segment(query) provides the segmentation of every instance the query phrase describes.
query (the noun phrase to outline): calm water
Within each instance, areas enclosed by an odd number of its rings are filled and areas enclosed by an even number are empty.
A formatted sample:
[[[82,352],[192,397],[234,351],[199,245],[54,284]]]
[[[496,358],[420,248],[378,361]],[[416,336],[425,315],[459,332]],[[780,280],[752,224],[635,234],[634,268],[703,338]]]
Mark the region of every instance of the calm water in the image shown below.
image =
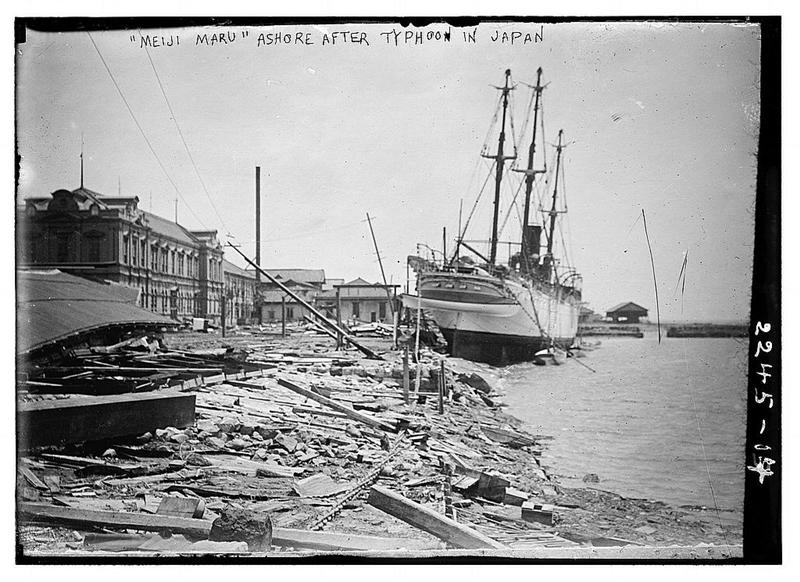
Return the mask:
[[[710,481],[725,522],[740,521],[744,492],[744,471],[747,340],[725,339],[664,339],[660,345],[648,335],[643,339],[607,339],[579,360],[597,370],[595,374],[570,359],[564,365],[544,367],[522,364],[502,369],[491,369],[508,404],[508,412],[526,422],[531,432],[554,437],[545,443],[543,462],[564,486],[583,485],[583,477],[590,472],[598,475],[601,482],[591,485],[627,496],[659,500],[675,505],[701,505],[714,508]]]

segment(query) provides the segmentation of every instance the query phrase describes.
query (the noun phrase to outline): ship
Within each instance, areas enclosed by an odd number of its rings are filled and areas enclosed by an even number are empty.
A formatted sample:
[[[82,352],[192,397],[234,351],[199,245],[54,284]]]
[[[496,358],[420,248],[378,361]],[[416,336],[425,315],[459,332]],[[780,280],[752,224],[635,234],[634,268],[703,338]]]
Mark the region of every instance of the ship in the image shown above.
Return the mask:
[[[402,298],[405,307],[428,315],[434,320],[445,339],[448,353],[457,357],[498,365],[539,359],[543,355],[570,350],[576,339],[581,301],[582,276],[561,257],[554,256],[559,219],[566,211],[566,204],[559,204],[559,177],[563,181],[563,130],[559,131],[555,151],[555,171],[548,174],[542,108],[542,69],[538,68],[536,85],[527,85],[532,91],[528,113],[532,110],[533,121],[526,166],[519,168],[517,160],[517,145],[512,138],[513,154],[506,155],[506,128],[514,129],[509,106],[509,94],[518,87],[511,82],[511,70],[506,70],[504,84],[494,88],[501,92],[493,120],[501,119],[496,149],[493,153],[485,145],[480,157],[493,161],[487,183],[494,172],[494,194],[491,237],[489,241],[468,240],[464,238],[470,223],[459,227],[454,251],[448,256],[445,236],[442,251],[438,253],[426,245],[417,245],[417,254],[408,257],[408,264],[417,276],[417,295],[405,294]],[[502,241],[497,237],[503,179],[517,180],[517,193],[525,191],[519,241]],[[537,193],[541,220],[531,224],[531,206]],[[501,245],[509,249],[505,263],[500,260],[497,249]],[[488,253],[474,247],[488,242]],[[537,163],[537,144],[542,159]]]

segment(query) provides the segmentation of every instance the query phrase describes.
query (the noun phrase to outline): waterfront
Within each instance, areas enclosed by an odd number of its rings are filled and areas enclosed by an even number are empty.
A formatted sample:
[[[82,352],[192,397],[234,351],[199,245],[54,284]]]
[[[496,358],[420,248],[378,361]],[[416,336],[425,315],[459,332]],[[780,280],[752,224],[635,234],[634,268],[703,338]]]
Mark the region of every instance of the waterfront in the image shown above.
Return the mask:
[[[736,339],[663,339],[660,345],[654,335],[648,333],[643,340],[603,339],[601,345],[579,360],[597,371],[593,372],[569,359],[565,365],[541,367],[528,364],[486,370],[497,377],[497,386],[504,394],[508,412],[524,421],[531,433],[554,437],[545,441],[542,461],[564,486],[595,487],[627,496],[657,500],[678,506],[716,506],[709,485],[709,475],[723,524],[741,523],[744,488],[744,452],[746,380],[746,343]],[[582,479],[589,474],[598,475],[599,483],[585,483]]]

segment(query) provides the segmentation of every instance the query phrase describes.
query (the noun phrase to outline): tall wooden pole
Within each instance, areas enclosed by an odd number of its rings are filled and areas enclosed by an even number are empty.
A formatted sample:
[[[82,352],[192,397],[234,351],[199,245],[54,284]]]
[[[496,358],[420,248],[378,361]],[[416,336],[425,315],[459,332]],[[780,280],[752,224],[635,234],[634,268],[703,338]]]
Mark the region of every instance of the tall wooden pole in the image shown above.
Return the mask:
[[[341,294],[340,289],[337,285],[336,290],[336,319],[338,327],[341,328],[342,324],[341,313]],[[344,344],[341,332],[337,332],[337,350],[342,349]]]
[[[260,166],[256,166],[255,171],[255,232],[256,244],[255,261],[256,265],[260,267],[261,259],[261,224],[260,220],[261,216],[260,174]],[[261,277],[260,270],[256,268],[256,279],[254,299],[256,303],[257,315],[257,320],[259,325],[263,324],[263,309],[261,303]]]
[[[392,303],[392,297],[390,289],[389,289],[382,264],[382,261],[372,226],[370,217],[368,213],[366,213],[366,216],[378,260],[383,282],[392,316],[394,315],[394,307]]]
[[[403,391],[404,401],[407,406],[409,403],[409,352],[408,343],[404,343],[403,364]]]
[[[282,295],[282,301],[281,310],[282,308],[281,317],[281,333],[282,337],[286,337],[286,297]]]

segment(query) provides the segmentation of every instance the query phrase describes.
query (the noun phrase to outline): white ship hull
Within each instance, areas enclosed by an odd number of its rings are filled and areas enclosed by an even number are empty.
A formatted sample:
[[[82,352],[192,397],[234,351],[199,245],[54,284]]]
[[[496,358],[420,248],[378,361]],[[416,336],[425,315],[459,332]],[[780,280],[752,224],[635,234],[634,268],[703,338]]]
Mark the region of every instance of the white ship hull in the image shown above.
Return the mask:
[[[403,299],[405,307],[416,309],[418,305],[433,317],[446,339],[451,354],[473,360],[495,363],[506,363],[533,359],[535,352],[554,343],[567,348],[574,342],[577,331],[580,301],[570,296],[559,297],[559,290],[553,290],[552,294],[541,290],[528,288],[516,282],[506,281],[501,285],[494,284],[494,293],[487,292],[492,286],[476,278],[442,274],[423,274],[420,279],[421,297],[405,295]]]

